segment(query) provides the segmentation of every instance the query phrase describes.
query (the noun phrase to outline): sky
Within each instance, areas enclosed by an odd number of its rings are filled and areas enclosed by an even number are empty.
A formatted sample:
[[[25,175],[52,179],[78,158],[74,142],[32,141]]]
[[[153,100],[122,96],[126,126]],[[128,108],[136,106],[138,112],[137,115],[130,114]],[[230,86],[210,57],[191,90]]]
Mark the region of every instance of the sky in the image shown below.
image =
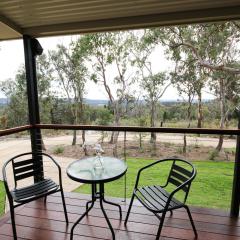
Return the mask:
[[[14,78],[20,65],[25,63],[24,62],[23,40],[13,40],[9,41],[4,41],[0,42],[0,82],[10,78]],[[64,44],[68,45],[72,39],[74,40],[78,36],[62,36],[60,37],[56,37],[40,38],[38,39],[44,50],[44,52],[55,49],[57,44]],[[171,63],[166,59],[164,55],[163,48],[159,47],[153,52],[152,58],[152,67],[156,72],[160,70],[165,72],[171,68]],[[103,88],[99,87],[93,82],[88,82],[86,88],[86,93],[85,97],[92,99],[107,99],[107,96]],[[177,100],[182,98],[179,97],[176,89],[170,86],[165,93],[161,99],[162,100]],[[212,98],[210,94],[203,93],[203,98],[207,99]],[[0,98],[5,97],[3,93],[0,90]],[[114,70],[110,70],[108,74],[114,74]]]

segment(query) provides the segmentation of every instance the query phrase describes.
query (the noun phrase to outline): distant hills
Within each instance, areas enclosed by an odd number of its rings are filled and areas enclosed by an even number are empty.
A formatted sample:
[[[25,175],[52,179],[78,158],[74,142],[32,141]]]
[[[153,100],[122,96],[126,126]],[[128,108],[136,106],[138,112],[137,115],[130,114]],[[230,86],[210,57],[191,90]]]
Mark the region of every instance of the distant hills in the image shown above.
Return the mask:
[[[8,101],[8,99],[6,98],[0,98],[0,106],[3,105],[1,106],[6,105],[7,105]]]
[[[84,99],[84,103],[92,106],[103,106],[108,104],[108,100],[89,99],[85,98],[87,99]]]
[[[100,99],[91,99],[85,98],[84,101],[84,103],[89,105],[92,106],[103,106],[108,104],[108,100]],[[174,104],[177,102],[181,102],[183,101],[173,100],[161,100],[160,102],[165,105],[169,105]],[[0,106],[4,106],[8,104],[8,99],[6,98],[0,98]],[[212,101],[208,99],[204,99],[204,100],[201,101],[203,102],[207,102]],[[142,101],[144,101],[143,99]],[[194,102],[196,102],[195,100]]]

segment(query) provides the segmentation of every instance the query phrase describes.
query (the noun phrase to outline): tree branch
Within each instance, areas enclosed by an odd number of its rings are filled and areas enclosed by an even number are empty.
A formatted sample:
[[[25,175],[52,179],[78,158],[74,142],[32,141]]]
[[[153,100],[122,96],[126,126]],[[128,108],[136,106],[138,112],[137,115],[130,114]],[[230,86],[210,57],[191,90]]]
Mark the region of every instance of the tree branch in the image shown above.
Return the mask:
[[[170,46],[173,48],[175,48],[179,47],[184,46],[188,48],[192,51],[194,55],[197,59],[200,65],[209,69],[214,70],[218,70],[228,72],[235,74],[240,74],[240,69],[235,68],[226,66],[222,64],[218,65],[216,65],[202,59],[197,50],[192,44],[183,42],[181,43]]]

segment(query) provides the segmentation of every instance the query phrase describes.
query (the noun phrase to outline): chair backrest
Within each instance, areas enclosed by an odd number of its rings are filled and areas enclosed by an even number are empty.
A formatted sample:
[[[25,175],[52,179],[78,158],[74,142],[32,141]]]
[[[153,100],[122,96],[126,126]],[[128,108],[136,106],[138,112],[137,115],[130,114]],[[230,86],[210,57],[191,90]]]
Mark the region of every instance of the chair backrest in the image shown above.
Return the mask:
[[[190,189],[190,186],[193,179],[195,178],[196,174],[196,170],[194,166],[192,164],[185,160],[179,159],[170,159],[173,161],[170,172],[169,174],[167,183],[171,183],[177,187],[180,187],[182,184],[181,190],[185,192],[185,197],[184,201],[186,201],[187,196]]]
[[[33,177],[37,174],[42,171],[42,169],[40,165],[39,166],[38,161],[34,161],[34,160],[33,156],[31,152],[27,153],[24,153],[16,156],[10,159],[5,166],[5,168],[7,164],[11,162],[12,164],[13,173],[15,185],[15,187],[17,186],[17,182],[20,180],[27,179],[25,178]]]

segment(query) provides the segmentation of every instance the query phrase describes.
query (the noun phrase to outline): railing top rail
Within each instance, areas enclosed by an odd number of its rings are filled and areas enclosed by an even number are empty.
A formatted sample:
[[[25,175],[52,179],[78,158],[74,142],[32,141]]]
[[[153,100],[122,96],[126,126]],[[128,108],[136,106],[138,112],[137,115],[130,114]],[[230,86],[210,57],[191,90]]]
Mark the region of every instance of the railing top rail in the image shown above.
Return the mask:
[[[223,129],[195,128],[177,128],[155,127],[149,127],[127,126],[113,126],[91,125],[79,125],[57,124],[38,124],[34,126],[41,129],[53,129],[74,130],[86,130],[107,131],[120,131],[125,132],[123,131],[130,132],[149,132],[170,133],[179,133],[200,134],[206,134],[225,135],[240,135],[240,130],[238,129]]]
[[[149,127],[127,126],[112,126],[90,125],[79,125],[59,124],[38,124],[33,126],[31,125],[26,125],[8,129],[2,130],[0,130],[0,136],[4,136],[32,129],[33,128],[45,129],[66,130],[87,130],[104,131],[137,132],[148,132],[169,133],[180,133],[197,134],[201,134],[224,135],[240,135],[240,130],[238,129],[224,129],[194,128],[178,128],[156,127]]]
[[[33,127],[30,125],[23,125],[25,126],[21,126],[13,128],[2,130],[0,130],[0,136],[4,136],[9,135],[16,133],[18,133],[24,131],[29,130]]]

